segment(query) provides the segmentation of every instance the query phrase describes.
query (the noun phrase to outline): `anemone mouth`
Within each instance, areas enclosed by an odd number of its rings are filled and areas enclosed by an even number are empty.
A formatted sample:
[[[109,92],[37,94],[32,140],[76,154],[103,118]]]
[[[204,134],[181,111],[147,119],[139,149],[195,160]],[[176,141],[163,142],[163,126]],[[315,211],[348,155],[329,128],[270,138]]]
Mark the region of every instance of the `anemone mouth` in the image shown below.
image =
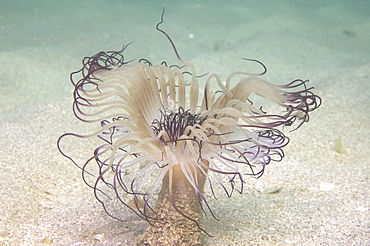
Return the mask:
[[[154,119],[151,125],[154,134],[159,137],[161,142],[166,145],[169,143],[176,144],[176,143],[184,133],[187,137],[191,134],[191,130],[186,133],[185,132],[189,126],[200,125],[207,119],[207,116],[205,117],[200,116],[200,113],[194,114],[190,113],[190,110],[186,110],[182,107],[179,107],[177,113],[170,110],[166,110],[164,111],[160,110],[161,115],[160,119]]]

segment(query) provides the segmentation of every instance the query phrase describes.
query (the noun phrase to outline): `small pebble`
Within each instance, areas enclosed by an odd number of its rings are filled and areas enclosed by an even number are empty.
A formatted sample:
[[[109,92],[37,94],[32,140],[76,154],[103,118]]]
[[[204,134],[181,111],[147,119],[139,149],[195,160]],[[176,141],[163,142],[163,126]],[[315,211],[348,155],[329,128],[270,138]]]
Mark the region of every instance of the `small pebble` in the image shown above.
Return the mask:
[[[190,33],[189,32],[188,36],[191,40],[192,39],[195,37],[194,34]]]
[[[358,211],[362,211],[363,212],[368,210],[369,209],[362,206],[360,206],[355,209]]]
[[[43,243],[48,244],[52,244],[53,242],[52,238],[50,237],[45,237],[42,241]]]
[[[334,189],[335,187],[336,186],[332,183],[324,183],[326,182],[322,183],[319,184],[320,190],[325,191],[329,191]]]
[[[106,234],[103,233],[99,234],[95,234],[94,233],[93,238],[98,241],[103,242],[105,235]]]

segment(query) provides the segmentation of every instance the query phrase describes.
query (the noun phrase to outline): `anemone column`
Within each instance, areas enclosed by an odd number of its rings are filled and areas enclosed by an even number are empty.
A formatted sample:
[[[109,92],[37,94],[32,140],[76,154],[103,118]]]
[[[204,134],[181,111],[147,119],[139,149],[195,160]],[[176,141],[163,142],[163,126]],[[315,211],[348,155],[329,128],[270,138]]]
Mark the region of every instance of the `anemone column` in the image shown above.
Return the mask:
[[[184,174],[180,165],[174,165],[172,168],[172,180],[169,171],[164,177],[161,190],[158,196],[158,200],[155,207],[155,216],[161,219],[153,223],[154,226],[149,226],[140,244],[145,245],[198,245],[202,244],[202,232],[197,221],[201,219],[203,213],[201,206],[201,202],[196,192]],[[198,171],[196,175],[198,182],[198,191],[202,193],[205,183],[206,177],[202,172]],[[209,164],[206,160],[203,162]]]

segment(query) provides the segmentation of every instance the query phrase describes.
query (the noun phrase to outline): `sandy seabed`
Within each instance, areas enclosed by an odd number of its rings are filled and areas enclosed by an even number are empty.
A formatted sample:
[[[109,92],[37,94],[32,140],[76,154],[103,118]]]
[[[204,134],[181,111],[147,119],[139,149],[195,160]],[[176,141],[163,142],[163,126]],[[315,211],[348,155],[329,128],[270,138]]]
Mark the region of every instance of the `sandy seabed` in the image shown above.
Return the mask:
[[[233,71],[250,68],[239,59],[243,57],[257,58],[268,67],[266,78],[270,82],[282,84],[297,78],[310,79],[309,84],[323,100],[322,106],[311,115],[310,120],[297,131],[287,133],[290,139],[283,161],[270,164],[261,179],[248,179],[243,193],[227,198],[220,190],[218,200],[210,202],[219,221],[208,218],[202,224],[213,237],[205,239],[208,245],[370,245],[370,49],[370,20],[365,15],[367,5],[335,6],[326,5],[292,6],[284,1],[266,11],[259,8],[251,9],[252,4],[227,4],[217,1],[213,3],[184,3],[177,5],[168,3],[164,28],[171,35],[184,59],[193,63],[199,73],[218,72],[224,78]],[[79,169],[59,153],[56,147],[56,139],[65,132],[89,133],[85,125],[75,119],[71,109],[71,87],[68,74],[80,68],[82,58],[102,50],[120,49],[122,44],[136,39],[127,51],[128,59],[145,57],[158,63],[163,60],[176,61],[173,51],[165,38],[154,29],[163,4],[148,6],[132,14],[139,6],[131,5],[126,8],[120,3],[110,6],[110,18],[98,11],[102,3],[95,1],[91,5],[80,8],[59,7],[60,12],[49,15],[48,8],[56,11],[54,6],[35,6],[24,13],[18,9],[2,13],[0,68],[0,164],[0,245],[133,245],[148,225],[127,211],[127,223],[122,223],[107,216],[89,188],[83,183]],[[76,144],[76,152],[84,152],[84,146]],[[115,11],[117,6],[121,6],[121,19]],[[90,25],[93,20],[100,24],[104,20],[105,24]],[[277,11],[283,5],[284,12]],[[74,17],[68,18],[66,11]]]

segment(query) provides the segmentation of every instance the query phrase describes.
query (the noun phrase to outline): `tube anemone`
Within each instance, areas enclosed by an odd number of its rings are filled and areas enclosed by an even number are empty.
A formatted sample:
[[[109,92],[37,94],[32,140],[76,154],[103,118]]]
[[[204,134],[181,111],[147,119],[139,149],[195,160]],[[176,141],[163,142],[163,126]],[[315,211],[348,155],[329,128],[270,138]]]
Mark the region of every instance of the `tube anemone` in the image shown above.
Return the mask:
[[[163,15],[156,29],[165,34],[171,43],[182,66],[153,65],[143,58],[137,62],[125,61],[123,54],[127,46],[118,51],[100,52],[91,57],[85,58],[81,69],[71,74],[71,81],[74,86],[74,97],[73,110],[76,117],[84,122],[99,123],[101,127],[95,132],[86,136],[70,133],[62,135],[58,141],[58,147],[62,154],[71,159],[61,148],[61,139],[67,136],[84,137],[98,137],[103,142],[81,167],[84,180],[94,190],[94,194],[109,215],[119,220],[123,220],[110,205],[112,198],[151,224],[141,243],[146,244],[183,244],[190,245],[200,243],[199,235],[203,232],[207,233],[199,224],[202,213],[209,213],[214,217],[203,191],[206,183],[214,194],[214,186],[219,185],[230,198],[234,190],[242,193],[246,175],[260,177],[271,160],[280,162],[284,155],[282,148],[288,144],[289,140],[278,128],[287,127],[296,129],[309,120],[309,113],[320,106],[322,100],[311,92],[314,87],[307,87],[308,80],[295,80],[285,85],[274,85],[260,78],[267,72],[265,66],[263,73],[254,75],[244,72],[233,72],[223,83],[217,74],[210,74],[206,80],[204,88],[200,91],[198,78],[193,64],[183,61],[180,57],[171,39],[159,26],[163,21]],[[250,98],[252,94],[256,94],[272,102],[282,109],[280,113],[270,113],[254,105]],[[211,88],[219,87],[216,91]]]

